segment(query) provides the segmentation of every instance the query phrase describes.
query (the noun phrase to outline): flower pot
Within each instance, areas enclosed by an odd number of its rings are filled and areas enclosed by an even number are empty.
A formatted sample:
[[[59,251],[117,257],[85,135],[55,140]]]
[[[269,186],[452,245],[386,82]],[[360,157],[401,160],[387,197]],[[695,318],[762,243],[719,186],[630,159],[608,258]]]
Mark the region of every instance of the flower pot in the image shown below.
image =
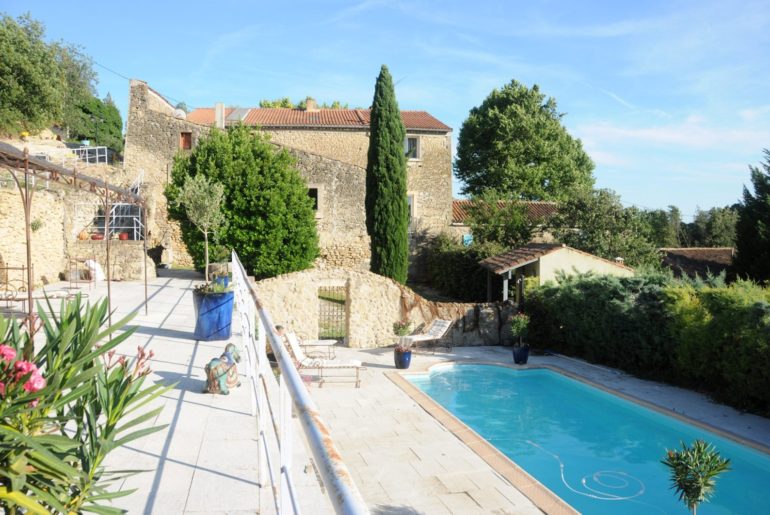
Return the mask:
[[[94,240],[103,240],[104,238],[104,234],[96,233],[91,235],[91,239]]]
[[[394,359],[395,365],[397,369],[408,369],[411,362],[412,352],[411,350],[405,351],[394,350]]]
[[[126,232],[121,232],[123,233],[119,233],[119,240],[124,240],[124,241],[129,239],[129,234]]]
[[[230,280],[229,276],[217,276],[213,278],[214,282],[224,287],[228,287]]]
[[[515,364],[527,364],[528,360],[529,348],[529,344],[518,346],[513,346],[513,359]]]
[[[194,338],[201,341],[224,340],[230,338],[232,321],[234,292],[202,294],[193,292],[193,298],[196,317],[196,322],[194,334]]]

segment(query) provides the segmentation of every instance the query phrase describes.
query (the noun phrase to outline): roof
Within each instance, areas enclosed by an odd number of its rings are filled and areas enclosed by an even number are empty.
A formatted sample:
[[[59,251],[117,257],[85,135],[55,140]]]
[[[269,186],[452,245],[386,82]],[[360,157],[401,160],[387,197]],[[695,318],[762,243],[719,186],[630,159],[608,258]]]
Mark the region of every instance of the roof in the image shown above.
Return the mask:
[[[527,207],[527,215],[530,222],[537,222],[550,217],[557,213],[558,209],[558,204],[554,202],[540,201],[520,201]],[[472,205],[473,201],[467,200],[454,199],[452,205],[452,223],[455,224],[465,225],[468,215],[468,208]],[[506,205],[506,201],[498,201],[498,206],[502,208]]]
[[[672,269],[676,276],[686,275],[692,277],[698,276],[704,277],[709,273],[717,275],[728,268],[732,263],[735,250],[731,247],[694,247],[692,248],[660,248],[663,255],[663,264]]]
[[[487,258],[479,262],[480,266],[496,274],[500,275],[514,269],[536,261],[548,254],[565,249],[569,249],[570,251],[583,254],[605,262],[617,267],[633,271],[633,269],[625,265],[558,243],[532,243],[525,246],[516,248],[501,254]]]
[[[264,128],[355,128],[365,129],[369,127],[370,121],[370,109],[322,109],[310,111],[301,109],[279,108],[240,108],[247,113],[242,118],[243,123],[247,125],[258,125]],[[402,120],[406,128],[412,130],[422,130],[440,132],[450,132],[452,129],[425,111],[401,111]],[[195,123],[211,125],[215,124],[215,113],[214,108],[198,108],[187,114],[187,120]],[[226,108],[225,116],[229,118],[234,109]]]

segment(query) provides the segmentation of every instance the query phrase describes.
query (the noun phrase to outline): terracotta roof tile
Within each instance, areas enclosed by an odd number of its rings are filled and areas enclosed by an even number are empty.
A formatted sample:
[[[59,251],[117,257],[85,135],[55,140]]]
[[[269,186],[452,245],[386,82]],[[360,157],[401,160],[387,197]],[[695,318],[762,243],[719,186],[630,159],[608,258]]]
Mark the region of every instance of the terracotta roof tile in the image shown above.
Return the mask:
[[[550,217],[557,213],[558,209],[558,204],[554,202],[538,201],[521,201],[527,206],[527,214],[530,222],[537,222]],[[452,223],[464,225],[468,217],[468,207],[472,204],[471,200],[454,199],[452,205]],[[500,208],[505,205],[505,201],[499,201]]]
[[[317,111],[308,111],[299,109],[277,108],[251,108],[243,121],[247,125],[257,125],[267,128],[290,127],[323,127],[346,128],[368,128],[370,121],[370,109],[321,109]],[[425,111],[400,111],[406,129],[445,132],[452,131],[449,127]],[[197,108],[187,115],[187,119],[195,123],[210,125],[214,123],[214,108]],[[233,110],[227,109],[226,116]]]
[[[701,277],[705,277],[709,273],[717,275],[728,268],[732,263],[734,252],[732,247],[699,247],[695,248],[660,248],[663,255],[663,264],[672,269],[676,276],[686,275],[694,278],[696,274]]]

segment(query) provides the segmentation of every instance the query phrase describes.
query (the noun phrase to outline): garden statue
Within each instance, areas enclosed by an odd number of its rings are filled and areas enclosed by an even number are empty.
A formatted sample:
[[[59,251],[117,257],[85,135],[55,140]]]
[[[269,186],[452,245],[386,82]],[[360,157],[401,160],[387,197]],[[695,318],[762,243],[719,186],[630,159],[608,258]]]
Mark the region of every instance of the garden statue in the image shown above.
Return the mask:
[[[237,369],[237,364],[241,359],[236,346],[230,342],[225,348],[224,353],[218,358],[214,358],[205,366],[206,378],[206,387],[203,393],[219,393],[225,395],[229,395],[229,388],[240,387],[240,382]]]

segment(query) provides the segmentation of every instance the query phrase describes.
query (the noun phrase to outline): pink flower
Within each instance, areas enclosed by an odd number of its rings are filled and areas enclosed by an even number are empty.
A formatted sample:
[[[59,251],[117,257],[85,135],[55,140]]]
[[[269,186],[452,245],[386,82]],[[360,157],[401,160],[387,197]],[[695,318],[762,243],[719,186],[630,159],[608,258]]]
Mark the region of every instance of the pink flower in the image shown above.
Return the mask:
[[[23,386],[24,390],[28,392],[36,392],[40,390],[45,387],[46,383],[45,378],[38,372],[40,371],[35,370],[27,381]]]
[[[29,406],[33,408],[37,407],[38,403],[39,403],[39,399],[35,399],[31,401],[30,400]]]
[[[15,349],[7,345],[3,344],[0,347],[0,359],[2,359],[9,362],[15,358],[17,354]]]
[[[5,397],[5,393],[6,389],[5,383],[1,382],[0,383],[0,396]]]
[[[28,374],[36,372],[37,368],[35,364],[31,362],[20,360],[15,363],[14,367],[16,371],[15,378],[16,382],[20,380]]]

